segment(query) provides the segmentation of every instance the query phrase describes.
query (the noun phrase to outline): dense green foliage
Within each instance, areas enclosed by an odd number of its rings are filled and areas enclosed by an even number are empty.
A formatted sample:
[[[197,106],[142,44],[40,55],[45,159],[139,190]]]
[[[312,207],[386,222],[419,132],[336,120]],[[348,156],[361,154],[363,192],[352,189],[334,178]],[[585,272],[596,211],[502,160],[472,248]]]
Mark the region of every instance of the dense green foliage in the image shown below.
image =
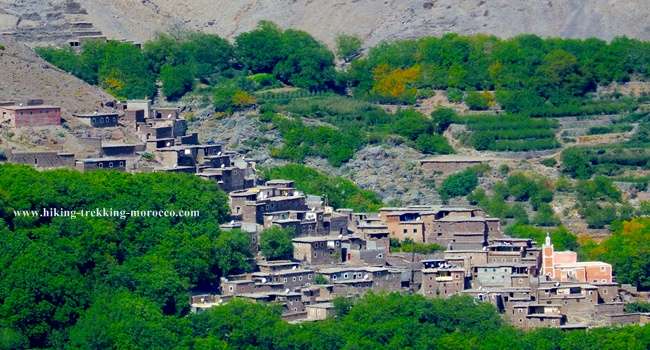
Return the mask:
[[[337,300],[335,304],[338,316],[332,320],[292,325],[280,320],[280,308],[237,300],[182,320],[175,320],[174,325],[156,321],[159,317],[149,311],[147,320],[143,322],[126,321],[122,327],[111,327],[109,331],[98,333],[98,327],[79,329],[75,334],[74,344],[82,348],[97,349],[112,345],[113,336],[122,332],[118,345],[146,348],[233,349],[272,349],[279,350],[302,349],[306,350],[365,349],[594,349],[645,349],[650,340],[649,328],[636,326],[568,332],[557,329],[543,329],[525,332],[506,326],[492,306],[486,303],[478,303],[467,297],[455,297],[445,300],[395,294],[383,295],[371,294],[355,301]],[[125,328],[130,326],[139,331],[152,333],[139,337],[137,332],[126,332]],[[108,318],[117,307],[109,304],[107,315],[102,315],[101,320]],[[94,336],[107,342],[101,343],[93,342]],[[146,310],[146,306],[134,304],[140,309]]]
[[[560,223],[549,204],[553,199],[553,185],[545,179],[521,173],[516,173],[511,175],[504,181],[496,183],[492,189],[492,195],[488,195],[483,189],[478,188],[467,197],[470,203],[477,205],[484,209],[489,215],[503,219],[514,219],[514,223],[524,224],[533,223],[542,226],[554,226]],[[528,213],[524,204],[529,204],[530,208],[537,213],[532,221],[528,218]],[[517,203],[511,204],[506,201],[514,201]]]
[[[387,113],[382,109],[367,102],[340,96],[318,96],[314,97],[300,98],[277,102],[268,109],[281,112],[294,118],[271,118],[282,134],[286,145],[273,155],[301,162],[308,155],[317,155],[327,158],[333,166],[338,166],[350,159],[358,149],[369,143],[382,142],[404,142],[426,154],[444,154],[453,153],[453,149],[438,130],[444,131],[455,115],[452,110],[444,110],[440,113],[434,111],[434,118],[430,118],[412,109],[402,109],[393,114]],[[322,121],[328,124],[311,127],[306,125],[305,119]]]
[[[632,302],[634,303],[629,303],[625,305],[625,312],[633,313],[636,312],[642,312],[646,313],[650,312],[650,303],[646,302]]]
[[[613,133],[619,133],[628,132],[632,130],[633,126],[629,124],[615,124],[607,126],[601,126],[591,127],[588,131],[588,135],[595,135]]]
[[[359,130],[349,130],[342,132],[337,128],[327,125],[307,125],[299,119],[287,118],[279,115],[272,118],[273,124],[280,132],[283,138],[284,144],[281,148],[272,150],[272,156],[287,159],[298,162],[303,160],[308,156],[319,156],[327,159],[333,166],[339,166],[353,157],[355,152],[363,146],[363,137]]]
[[[477,187],[479,178],[486,170],[484,166],[475,166],[450,175],[445,178],[438,190],[442,200],[446,201],[451,198],[468,195]]]
[[[37,53],[45,59],[60,68],[67,71],[92,84],[97,84],[118,98],[141,98],[153,96],[155,91],[154,76],[148,68],[147,60],[141,50],[132,44],[113,41],[103,42],[97,42],[86,43],[81,53],[77,54],[69,49],[41,48],[36,49]]]
[[[334,55],[322,44],[305,32],[289,29],[284,31],[274,24],[269,22],[261,22],[255,30],[241,34],[235,38],[235,54],[240,63],[255,73],[272,73],[280,80],[291,85],[312,90],[321,90],[333,86],[335,78],[334,61]]]
[[[612,179],[602,176],[597,176],[590,180],[579,181],[575,188],[578,204],[579,212],[585,220],[590,228],[603,228],[618,220],[626,220],[637,214],[634,208],[623,202],[621,192],[613,183]]]
[[[605,261],[612,264],[618,282],[631,284],[642,290],[650,290],[650,218],[638,218],[625,222],[614,230],[613,234],[599,244],[592,242],[588,244],[583,244],[583,250],[588,258],[592,259]]]
[[[473,116],[459,117],[455,119],[457,122],[466,124],[471,133],[465,142],[478,150],[507,151],[529,151],[549,149],[559,147],[559,144],[555,138],[555,128],[557,128],[557,122],[547,119],[535,119],[514,115],[497,116],[495,115],[482,115],[478,116]]]
[[[648,168],[650,165],[650,150],[644,144],[643,147],[625,147],[625,145],[611,145],[613,146],[589,147],[574,147],[568,148],[563,151],[561,156],[563,172],[573,177],[581,179],[587,179],[595,174],[612,175],[616,175],[626,168]]]
[[[506,40],[484,35],[463,36],[455,34],[447,34],[441,37],[426,37],[415,40],[406,40],[383,43],[370,49],[368,57],[355,61],[348,73],[349,79],[355,88],[355,94],[383,101],[393,101],[410,102],[408,90],[445,89],[451,88],[472,91],[496,90],[496,99],[507,111],[541,115],[573,115],[582,113],[582,98],[595,89],[597,84],[606,84],[612,81],[625,81],[635,74],[647,76],[650,57],[650,43],[624,38],[617,38],[609,43],[596,39],[579,40],[550,38],[543,39],[533,35],[522,35]]]
[[[334,55],[322,44],[305,32],[292,29],[284,31],[270,22],[262,22],[255,30],[241,34],[235,38],[234,45],[216,35],[201,33],[184,33],[175,36],[163,34],[145,43],[142,50],[132,44],[114,41],[85,43],[79,54],[69,49],[37,48],[39,55],[56,66],[92,84],[98,84],[120,99],[152,97],[155,92],[155,79],[161,79],[164,94],[171,99],[177,99],[191,91],[196,80],[214,86],[230,81],[232,74],[265,73],[287,84],[311,90],[324,90],[336,87],[336,73],[334,69]],[[262,84],[256,88],[269,87],[268,79]]]
[[[260,234],[260,249],[262,253],[267,260],[282,260],[291,259],[293,256],[293,246],[292,242],[293,234],[291,230],[275,226],[264,230]]]
[[[68,338],[70,327],[79,321],[79,327],[104,327],[121,334],[132,326],[128,322],[149,322],[144,315],[161,319],[162,315],[181,315],[187,312],[188,289],[194,287],[211,288],[220,275],[248,269],[249,237],[236,231],[220,233],[218,223],[224,221],[228,212],[227,198],[215,184],[192,176],[166,173],[128,174],[108,171],[85,173],[67,170],[46,171],[40,172],[24,166],[0,165],[0,172],[0,287],[0,328],[3,334],[12,334],[22,345],[34,347],[61,346]],[[53,208],[60,210],[92,210],[99,209],[127,211],[122,217],[92,217],[79,214],[74,218],[67,217],[19,216],[14,211],[32,210],[38,213]],[[199,217],[157,216],[130,216],[130,210],[200,211]],[[103,290],[122,298],[107,310]],[[132,317],[123,324],[108,324],[125,316]],[[132,308],[142,308],[142,313],[134,313]]]
[[[298,164],[289,164],[284,166],[267,169],[264,170],[263,177],[267,179],[282,179],[293,180],[298,189],[308,194],[317,195],[322,196],[325,201],[330,205],[336,208],[349,208],[359,212],[374,211],[378,210],[382,205],[381,198],[375,193],[371,191],[361,189],[353,182],[341,177],[335,177],[329,176],[314,169]]]

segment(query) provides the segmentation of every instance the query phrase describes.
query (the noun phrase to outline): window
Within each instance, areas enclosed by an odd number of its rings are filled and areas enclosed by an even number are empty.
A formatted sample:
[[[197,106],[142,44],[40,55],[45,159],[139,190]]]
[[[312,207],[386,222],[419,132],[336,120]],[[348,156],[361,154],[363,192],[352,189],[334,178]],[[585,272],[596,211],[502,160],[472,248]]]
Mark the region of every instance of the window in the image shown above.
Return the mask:
[[[413,230],[413,233],[417,233],[417,229],[415,227]]]
[[[234,287],[233,286],[229,286],[229,289],[231,292],[234,291]]]
[[[337,280],[337,275],[332,275],[332,280]]]
[[[607,282],[606,279],[602,279],[602,281],[601,279],[602,283],[606,283]]]
[[[295,275],[292,279],[294,282],[298,279],[296,277]]]
[[[349,276],[348,273],[345,273],[343,276],[343,278],[348,279]]]
[[[606,267],[604,266],[602,266],[600,267],[601,271],[605,271],[606,269]]]
[[[310,280],[312,279],[312,275],[310,273],[308,276],[309,281]]]
[[[103,163],[98,163],[98,167],[101,168],[103,168]]]
[[[113,168],[113,162],[109,162],[109,168]]]
[[[286,282],[288,281],[287,277],[284,277],[283,281]]]
[[[298,279],[300,281],[304,280],[303,279],[303,276],[299,276]]]
[[[407,229],[403,229],[403,233],[405,234],[408,233]]]
[[[120,167],[124,167],[124,162],[122,161],[120,161],[119,165],[120,163]]]

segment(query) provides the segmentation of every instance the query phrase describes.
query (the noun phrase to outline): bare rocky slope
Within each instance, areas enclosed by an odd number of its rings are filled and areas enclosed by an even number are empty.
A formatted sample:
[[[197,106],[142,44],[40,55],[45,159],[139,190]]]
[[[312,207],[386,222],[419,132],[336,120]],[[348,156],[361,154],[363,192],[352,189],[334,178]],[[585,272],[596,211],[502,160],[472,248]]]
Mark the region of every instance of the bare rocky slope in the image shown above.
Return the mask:
[[[105,140],[120,141],[128,141],[133,139],[132,132],[123,127],[108,131],[90,129],[81,124],[72,114],[91,112],[101,108],[103,102],[115,100],[112,96],[97,87],[91,85],[53,66],[42,59],[29,47],[6,37],[0,36],[0,101],[24,102],[29,99],[42,99],[44,103],[61,106],[64,123],[63,127],[47,128],[25,128],[18,130],[5,130],[0,127],[0,149],[7,148],[18,150],[51,150],[73,152],[80,157],[97,154],[97,148],[92,138],[100,137]]]
[[[143,41],[152,37],[157,32],[181,29],[202,30],[230,37],[252,28],[261,20],[271,20],[283,26],[304,29],[330,45],[340,32],[360,35],[368,46],[387,39],[417,37],[424,35],[438,35],[449,32],[468,33],[488,33],[506,37],[522,33],[534,33],[544,36],[613,38],[621,35],[650,40],[650,2],[646,0],[453,0],[302,0],[128,0],[0,0],[0,31],[9,31],[24,40],[40,42],[63,38],[75,30],[70,30],[70,24],[76,21],[87,21],[110,38]]]
[[[32,50],[25,45],[0,36],[0,44],[5,48],[0,50],[0,101],[12,101],[19,102],[29,98],[42,99],[47,103],[61,106],[64,116],[73,113],[94,111],[103,102],[115,99],[100,89],[85,82],[57,68],[43,60]]]

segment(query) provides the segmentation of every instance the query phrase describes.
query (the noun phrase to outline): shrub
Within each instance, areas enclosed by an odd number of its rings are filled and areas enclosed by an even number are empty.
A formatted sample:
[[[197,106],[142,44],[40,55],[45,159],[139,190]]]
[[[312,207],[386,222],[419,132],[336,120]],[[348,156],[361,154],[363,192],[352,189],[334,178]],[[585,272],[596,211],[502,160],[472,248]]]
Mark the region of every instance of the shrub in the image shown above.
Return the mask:
[[[537,213],[534,219],[534,224],[541,226],[554,226],[560,224],[560,222],[555,215],[550,205],[545,203],[541,204],[537,210]]]
[[[456,112],[452,109],[448,108],[438,108],[431,113],[431,117],[433,124],[435,133],[441,134],[444,133],[447,129],[453,122],[457,116]]]
[[[319,274],[318,274],[314,276],[313,283],[317,285],[329,284],[329,281],[323,276]]]
[[[451,198],[468,195],[477,187],[478,183],[479,172],[476,169],[470,168],[450,175],[444,179],[438,191],[444,202]]]
[[[488,97],[485,93],[475,91],[471,91],[473,92],[469,92],[465,98],[465,102],[471,110],[488,110],[490,101]]]
[[[453,148],[449,144],[446,138],[440,135],[435,134],[429,135],[421,134],[417,139],[415,144],[415,148],[424,153],[429,154],[449,154],[454,152]]]
[[[451,88],[447,90],[447,96],[449,101],[453,103],[459,103],[463,101],[464,94],[463,93],[460,89],[455,88]]]
[[[557,160],[554,158],[546,158],[539,162],[543,165],[547,167],[555,167],[557,164]]]
[[[401,242],[391,242],[391,248],[395,251],[410,253],[423,254],[432,254],[436,252],[444,250],[444,248],[438,244],[432,243],[420,243],[414,242],[408,238]]]

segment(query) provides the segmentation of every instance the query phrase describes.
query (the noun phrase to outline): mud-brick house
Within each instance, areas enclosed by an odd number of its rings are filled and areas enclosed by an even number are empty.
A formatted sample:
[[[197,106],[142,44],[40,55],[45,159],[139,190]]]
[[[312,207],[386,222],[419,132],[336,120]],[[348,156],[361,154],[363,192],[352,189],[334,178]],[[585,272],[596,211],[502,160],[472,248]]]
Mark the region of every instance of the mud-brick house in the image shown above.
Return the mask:
[[[13,128],[34,127],[57,126],[61,126],[61,107],[50,105],[0,105],[0,125],[6,125]]]

